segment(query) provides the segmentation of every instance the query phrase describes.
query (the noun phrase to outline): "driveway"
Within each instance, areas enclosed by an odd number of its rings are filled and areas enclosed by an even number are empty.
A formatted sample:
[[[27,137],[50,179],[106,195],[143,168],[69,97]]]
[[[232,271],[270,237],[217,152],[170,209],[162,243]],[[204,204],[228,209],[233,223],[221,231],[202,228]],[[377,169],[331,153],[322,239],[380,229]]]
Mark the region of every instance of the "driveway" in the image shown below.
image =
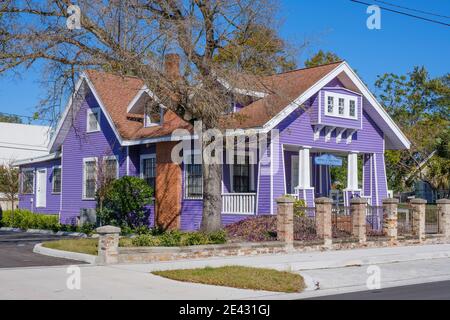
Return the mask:
[[[36,244],[45,241],[62,239],[67,237],[63,236],[36,234],[21,232],[12,232],[0,231],[0,268],[32,267],[43,266],[50,266],[67,265],[80,264],[80,262],[61,258],[55,258],[33,253],[33,249]]]

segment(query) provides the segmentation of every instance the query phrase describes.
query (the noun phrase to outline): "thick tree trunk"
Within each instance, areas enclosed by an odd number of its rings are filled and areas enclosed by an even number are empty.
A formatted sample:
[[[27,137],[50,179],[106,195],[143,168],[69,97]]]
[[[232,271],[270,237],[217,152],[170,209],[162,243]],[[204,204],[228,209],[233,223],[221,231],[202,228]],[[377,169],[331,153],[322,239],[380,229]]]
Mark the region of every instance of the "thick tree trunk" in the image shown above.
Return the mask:
[[[220,230],[222,227],[221,217],[222,205],[221,192],[222,170],[222,166],[219,164],[203,164],[203,210],[201,226],[201,231],[208,233]]]

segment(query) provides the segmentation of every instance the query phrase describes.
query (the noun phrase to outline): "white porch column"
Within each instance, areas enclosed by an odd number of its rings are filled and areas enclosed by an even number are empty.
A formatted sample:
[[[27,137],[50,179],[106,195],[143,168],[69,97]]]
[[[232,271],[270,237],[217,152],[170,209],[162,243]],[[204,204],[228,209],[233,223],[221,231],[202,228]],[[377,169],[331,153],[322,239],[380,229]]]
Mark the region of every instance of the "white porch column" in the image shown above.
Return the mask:
[[[299,187],[303,189],[311,188],[310,183],[310,176],[311,172],[310,163],[310,149],[308,148],[303,148],[299,150]]]
[[[348,155],[347,186],[347,190],[351,190],[353,191],[358,190],[358,154],[354,152],[353,152]]]

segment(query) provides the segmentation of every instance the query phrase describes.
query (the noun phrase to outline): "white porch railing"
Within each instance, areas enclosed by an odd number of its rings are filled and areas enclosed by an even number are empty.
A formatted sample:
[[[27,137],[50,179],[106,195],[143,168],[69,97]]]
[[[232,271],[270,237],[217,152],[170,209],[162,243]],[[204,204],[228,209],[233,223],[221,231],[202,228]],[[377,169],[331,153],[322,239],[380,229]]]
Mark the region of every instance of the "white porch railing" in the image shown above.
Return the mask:
[[[227,194],[222,194],[222,213],[227,214],[256,214],[256,193],[229,193]]]

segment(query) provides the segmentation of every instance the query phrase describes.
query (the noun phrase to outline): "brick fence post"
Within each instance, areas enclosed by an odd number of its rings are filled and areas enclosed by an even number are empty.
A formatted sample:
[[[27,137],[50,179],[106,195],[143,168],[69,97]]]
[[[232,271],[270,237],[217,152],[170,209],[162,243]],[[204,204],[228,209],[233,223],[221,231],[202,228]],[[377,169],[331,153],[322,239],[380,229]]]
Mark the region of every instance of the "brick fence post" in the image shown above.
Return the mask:
[[[277,237],[278,241],[283,241],[286,245],[287,249],[292,249],[294,240],[294,229],[293,214],[294,210],[293,208],[295,200],[291,198],[287,197],[281,197],[276,199],[277,203]]]
[[[360,243],[365,243],[367,239],[366,230],[366,221],[367,203],[367,199],[361,198],[353,198],[350,202],[351,206],[352,224],[352,235],[358,238]]]
[[[445,237],[450,239],[450,199],[441,199],[436,201],[438,210],[439,226],[439,233],[443,234]]]
[[[417,199],[412,199],[410,203],[411,204],[412,212],[412,234],[420,239],[418,240],[422,242],[425,238],[425,219],[426,205],[427,201],[423,199],[415,198]]]
[[[119,238],[121,230],[120,228],[112,226],[103,226],[96,229],[96,231],[99,235],[98,252],[98,264],[118,264],[119,244]]]
[[[325,197],[315,199],[316,208],[315,219],[317,236],[324,240],[324,246],[331,246],[332,242],[332,206],[333,200]]]
[[[398,206],[399,200],[394,198],[388,198],[383,200],[383,233],[388,237],[390,241],[395,242],[398,236]]]

